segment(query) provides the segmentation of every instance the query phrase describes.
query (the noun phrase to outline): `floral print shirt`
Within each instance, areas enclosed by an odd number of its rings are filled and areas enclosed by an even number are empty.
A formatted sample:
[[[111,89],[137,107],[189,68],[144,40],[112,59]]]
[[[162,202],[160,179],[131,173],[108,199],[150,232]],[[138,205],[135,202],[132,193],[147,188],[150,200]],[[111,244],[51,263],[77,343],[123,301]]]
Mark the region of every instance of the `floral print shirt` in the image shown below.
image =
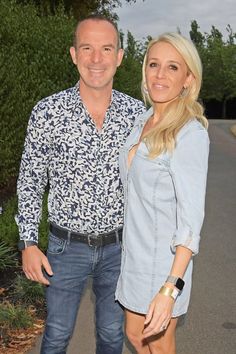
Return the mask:
[[[91,117],[83,104],[80,95],[78,82],[76,86],[43,99],[34,107],[29,122],[22,158],[17,186],[18,199],[19,203],[16,219],[19,229],[20,239],[38,241],[38,226],[41,218],[42,200],[45,189],[49,183],[48,207],[49,221],[71,231],[94,233],[108,232],[123,225],[123,191],[119,173],[119,167],[118,162],[119,150],[123,145],[130,132],[136,118],[145,111],[143,103],[125,94],[112,89],[112,96],[110,105],[107,109],[102,129],[98,131]]]

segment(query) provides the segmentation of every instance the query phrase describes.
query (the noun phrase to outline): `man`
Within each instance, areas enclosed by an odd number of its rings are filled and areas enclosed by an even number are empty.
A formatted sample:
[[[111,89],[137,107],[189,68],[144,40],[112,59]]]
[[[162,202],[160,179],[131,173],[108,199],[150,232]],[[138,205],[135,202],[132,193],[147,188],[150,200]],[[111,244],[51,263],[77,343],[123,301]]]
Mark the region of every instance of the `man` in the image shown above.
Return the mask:
[[[145,110],[141,102],[112,89],[114,75],[122,60],[123,52],[119,44],[119,35],[116,27],[111,21],[99,16],[90,16],[79,23],[76,27],[74,45],[70,50],[72,59],[80,74],[80,81],[75,87],[53,95],[40,101],[33,110],[28,127],[18,183],[19,210],[17,220],[20,233],[19,247],[22,251],[23,269],[27,278],[47,285],[47,321],[40,354],[64,354],[73,331],[82,292],[90,275],[93,277],[93,288],[96,298],[96,318],[97,354],[122,354],[123,338],[123,311],[114,299],[114,295],[120,266],[122,226],[123,222],[123,195],[118,166],[118,154],[133,125],[135,118]],[[43,192],[49,180],[48,208],[49,212],[50,231],[47,258],[37,246],[38,236],[38,226],[40,218]]]

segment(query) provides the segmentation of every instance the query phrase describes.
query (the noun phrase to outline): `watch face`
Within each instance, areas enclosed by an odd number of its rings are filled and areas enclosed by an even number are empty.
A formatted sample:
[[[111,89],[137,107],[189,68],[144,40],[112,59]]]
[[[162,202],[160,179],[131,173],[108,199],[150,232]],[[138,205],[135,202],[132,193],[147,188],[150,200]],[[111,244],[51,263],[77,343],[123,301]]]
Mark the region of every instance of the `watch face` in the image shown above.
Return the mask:
[[[180,290],[182,290],[184,286],[185,283],[184,282],[181,278],[178,278],[176,282],[176,287]]]

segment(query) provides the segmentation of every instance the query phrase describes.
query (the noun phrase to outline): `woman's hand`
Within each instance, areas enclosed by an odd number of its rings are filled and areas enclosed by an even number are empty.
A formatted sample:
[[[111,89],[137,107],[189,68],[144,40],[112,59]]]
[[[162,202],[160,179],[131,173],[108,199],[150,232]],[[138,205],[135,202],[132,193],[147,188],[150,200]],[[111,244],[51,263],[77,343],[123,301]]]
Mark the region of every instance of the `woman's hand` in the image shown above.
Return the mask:
[[[170,296],[168,296],[158,293],[150,304],[148,314],[147,312],[145,323],[144,321],[145,328],[143,332],[144,337],[146,338],[159,333],[166,329],[170,321],[172,314],[174,303],[174,299]]]

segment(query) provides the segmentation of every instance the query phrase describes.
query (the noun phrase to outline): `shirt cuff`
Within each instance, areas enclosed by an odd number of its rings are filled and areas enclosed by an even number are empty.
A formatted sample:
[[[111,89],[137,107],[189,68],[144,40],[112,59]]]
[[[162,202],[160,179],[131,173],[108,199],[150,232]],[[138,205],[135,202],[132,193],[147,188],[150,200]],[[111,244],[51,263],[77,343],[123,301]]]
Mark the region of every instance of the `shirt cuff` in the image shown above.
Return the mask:
[[[171,248],[174,253],[176,252],[176,248],[177,246],[181,246],[185,247],[189,249],[193,252],[193,256],[194,255],[198,254],[199,250],[200,236],[193,233],[189,226],[186,225],[178,229],[173,237],[172,241]]]

